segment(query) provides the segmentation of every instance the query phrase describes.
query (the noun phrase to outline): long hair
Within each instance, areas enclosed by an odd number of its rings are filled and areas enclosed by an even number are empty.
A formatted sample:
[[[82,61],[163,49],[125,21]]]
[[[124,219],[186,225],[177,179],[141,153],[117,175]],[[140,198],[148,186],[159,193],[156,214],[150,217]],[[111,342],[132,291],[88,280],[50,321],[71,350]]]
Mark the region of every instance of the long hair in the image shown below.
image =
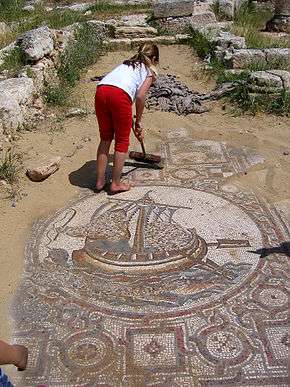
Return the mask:
[[[157,70],[155,66],[153,64],[153,58],[158,64],[159,60],[159,50],[157,45],[152,43],[145,43],[140,46],[139,47],[138,51],[133,57],[129,59],[124,61],[123,64],[130,66],[131,66],[135,69],[136,67],[142,63],[148,68],[152,71],[155,76],[157,75]]]

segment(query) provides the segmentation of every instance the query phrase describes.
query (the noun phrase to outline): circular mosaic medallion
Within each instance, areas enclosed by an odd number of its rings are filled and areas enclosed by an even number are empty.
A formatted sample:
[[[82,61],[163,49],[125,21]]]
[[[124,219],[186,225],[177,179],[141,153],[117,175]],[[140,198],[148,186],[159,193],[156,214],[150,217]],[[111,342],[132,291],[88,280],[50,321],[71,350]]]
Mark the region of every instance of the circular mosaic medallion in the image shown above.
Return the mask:
[[[213,363],[232,365],[232,366],[243,363],[251,354],[252,348],[247,338],[241,330],[234,330],[231,328],[223,328],[220,326],[213,326],[203,329],[197,336],[193,337],[193,341],[195,341],[202,355]]]
[[[96,331],[90,331],[88,332],[82,332],[71,336],[62,343],[62,360],[65,365],[70,368],[80,368],[86,371],[93,371],[96,367],[101,368],[107,367],[113,360],[112,352],[113,350],[113,343],[109,337]]]
[[[243,345],[240,339],[232,333],[230,332],[218,331],[220,332],[215,332],[208,337],[206,345],[211,355],[217,359],[228,359],[237,358],[243,350]]]
[[[285,306],[288,302],[288,298],[287,294],[278,289],[271,288],[267,288],[265,289],[264,289],[260,292],[259,299],[261,303],[272,308],[280,307]]]
[[[241,208],[214,194],[177,187],[148,186],[135,188],[131,191],[112,197],[105,195],[92,195],[80,200],[50,219],[39,232],[37,254],[40,263],[45,266],[54,264],[61,266],[62,270],[48,270],[54,278],[49,282],[55,287],[93,304],[104,311],[137,315],[146,312],[155,313],[184,311],[216,301],[241,285],[253,274],[259,263],[259,257],[248,252],[262,244],[262,236],[258,226],[254,222]]]

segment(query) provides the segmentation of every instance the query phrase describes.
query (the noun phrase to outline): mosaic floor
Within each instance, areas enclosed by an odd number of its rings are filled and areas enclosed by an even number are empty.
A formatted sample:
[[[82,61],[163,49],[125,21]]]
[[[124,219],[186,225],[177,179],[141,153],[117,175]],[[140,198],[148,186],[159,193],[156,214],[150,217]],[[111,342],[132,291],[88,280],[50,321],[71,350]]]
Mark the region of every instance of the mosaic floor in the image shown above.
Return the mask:
[[[24,386],[115,386],[288,386],[287,359],[289,355],[290,337],[287,325],[289,274],[286,254],[272,254],[263,259],[255,251],[265,247],[276,247],[290,238],[280,213],[250,192],[243,192],[236,186],[227,183],[228,177],[245,171],[252,165],[263,160],[246,149],[235,149],[226,144],[207,141],[194,142],[183,128],[169,132],[167,142],[162,145],[162,152],[166,160],[165,170],[158,170],[127,167],[128,177],[137,186],[130,192],[110,197],[104,193],[96,195],[87,190],[82,191],[82,196],[49,218],[35,224],[26,251],[26,267],[21,286],[15,300],[12,312],[15,320],[15,340],[28,346],[31,353],[28,370],[20,376],[19,385]]]

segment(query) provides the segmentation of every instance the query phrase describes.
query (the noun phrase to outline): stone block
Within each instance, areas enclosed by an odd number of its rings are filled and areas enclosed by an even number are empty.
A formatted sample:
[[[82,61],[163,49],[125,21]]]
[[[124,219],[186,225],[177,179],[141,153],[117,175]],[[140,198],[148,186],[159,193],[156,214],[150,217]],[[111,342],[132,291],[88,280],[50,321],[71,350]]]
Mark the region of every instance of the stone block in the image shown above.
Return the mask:
[[[31,180],[35,182],[39,182],[44,180],[54,173],[59,169],[61,160],[61,157],[56,157],[46,160],[40,160],[33,163],[33,165],[29,166],[26,172],[26,174],[29,178]]]
[[[120,25],[135,26],[147,26],[147,21],[148,15],[146,14],[134,14],[132,15],[127,15],[122,17]]]
[[[155,36],[159,33],[158,32],[155,28],[151,27],[139,27],[133,26],[135,27],[129,26],[124,26],[122,27],[117,27],[115,32],[119,39],[120,38],[135,38],[150,37]]]
[[[191,37],[187,34],[178,34],[175,36],[176,42],[176,43],[181,44],[185,44],[189,41],[187,40]]]
[[[34,87],[33,80],[30,78],[11,78],[0,82],[0,94],[5,93],[15,100],[19,104],[23,104],[27,103],[32,100],[35,93],[35,89]]]
[[[66,113],[66,117],[68,118],[77,117],[82,117],[86,115],[87,115],[87,111],[81,108],[72,108]]]
[[[129,39],[109,39],[105,41],[104,40],[104,45],[108,47],[113,50],[123,49],[125,50],[129,50],[131,47],[131,40]]]
[[[23,11],[29,12],[31,13],[35,11],[35,6],[31,5],[27,5],[23,7]]]
[[[195,4],[194,0],[191,1],[187,0],[157,0],[157,2],[155,3],[153,11],[154,11],[154,17],[157,18],[180,17],[178,16],[189,16],[193,13]]]
[[[48,84],[57,83],[58,79],[57,74],[57,69],[55,66],[55,64],[51,58],[43,58],[34,65],[30,67],[30,71],[33,73],[32,78],[34,82],[35,87],[38,93],[42,93],[44,89],[46,84]]]
[[[244,68],[254,63],[266,63],[266,56],[263,50],[255,49],[238,49],[240,50],[236,50],[233,52],[227,52],[227,53],[224,58],[225,62],[227,63],[229,67],[234,68]]]
[[[4,134],[8,134],[15,131],[23,125],[24,118],[23,113],[20,106],[15,99],[11,98],[7,92],[0,92],[0,119],[2,130]]]
[[[279,15],[275,17],[267,23],[267,29],[268,31],[283,32],[289,34],[290,34],[290,14],[286,15],[287,14],[283,15]]]
[[[32,78],[22,78],[13,78],[1,81],[0,84],[0,120],[2,123],[4,132],[6,133],[16,130],[23,125],[24,119],[24,111],[23,106],[33,104],[33,100],[34,100],[36,92]]]
[[[286,63],[290,63],[290,48],[270,48],[264,50],[266,56],[267,62],[269,62],[273,61],[274,63],[277,62],[281,61]]]
[[[245,0],[217,0],[219,7],[219,11],[221,15],[225,18],[229,20],[232,20],[236,11],[241,5]]]
[[[237,36],[230,33],[221,31],[215,36],[211,39],[217,46],[223,49],[227,49],[231,48],[238,49],[244,49],[246,48],[246,44],[245,39],[244,37]]]
[[[214,23],[216,22],[216,18],[214,13],[209,11],[208,12],[204,12],[196,13],[192,14],[191,18],[190,19],[190,24],[193,28],[202,26],[206,26],[209,24]]]
[[[17,44],[22,50],[26,60],[35,62],[47,55],[51,54],[54,48],[53,34],[47,26],[45,26],[27,32],[25,33],[17,39]]]
[[[79,12],[84,12],[88,10],[94,3],[90,2],[91,3],[87,2],[88,3],[81,3],[71,4],[59,6],[56,7],[57,10],[67,10]]]
[[[258,86],[265,87],[281,89],[283,89],[283,84],[282,80],[278,75],[272,74],[266,71],[256,71],[252,73],[251,73],[250,77],[251,83]]]
[[[91,20],[86,23],[93,29],[93,30],[97,37],[102,40],[107,38],[111,38],[115,37],[116,33],[115,31],[116,29],[115,25],[114,25],[110,23],[97,20]]]
[[[286,91],[290,92],[290,71],[282,70],[268,70],[268,73],[275,75],[280,77],[283,83],[283,86]]]
[[[135,47],[144,43],[148,42],[152,42],[158,44],[175,44],[176,42],[176,41],[175,37],[171,36],[156,36],[158,37],[150,38],[142,38],[132,39],[131,42],[132,46]]]

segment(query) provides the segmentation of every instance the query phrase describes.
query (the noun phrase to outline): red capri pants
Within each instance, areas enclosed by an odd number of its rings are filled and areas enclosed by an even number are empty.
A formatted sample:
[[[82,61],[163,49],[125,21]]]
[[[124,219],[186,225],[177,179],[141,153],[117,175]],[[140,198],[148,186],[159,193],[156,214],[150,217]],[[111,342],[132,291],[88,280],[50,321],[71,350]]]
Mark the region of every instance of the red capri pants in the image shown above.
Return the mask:
[[[123,90],[117,87],[108,85],[99,85],[97,89],[95,97],[95,109],[99,127],[101,140],[106,141],[111,141],[115,138],[115,150],[124,153],[128,152],[130,133],[132,125],[132,101],[128,94]]]

